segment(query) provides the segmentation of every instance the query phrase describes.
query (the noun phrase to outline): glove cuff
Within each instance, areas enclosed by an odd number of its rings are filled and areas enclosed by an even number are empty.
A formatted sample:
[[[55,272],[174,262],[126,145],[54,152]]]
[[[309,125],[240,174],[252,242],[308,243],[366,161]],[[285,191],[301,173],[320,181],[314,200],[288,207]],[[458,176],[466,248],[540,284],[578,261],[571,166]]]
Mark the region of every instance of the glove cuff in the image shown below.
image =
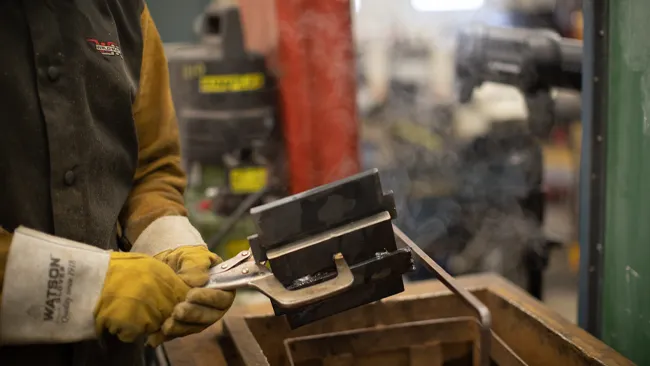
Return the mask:
[[[192,226],[187,217],[183,216],[163,216],[150,223],[137,239],[131,248],[131,252],[141,253],[154,256],[167,250],[174,249],[184,246],[207,246],[197,229]]]
[[[96,338],[94,315],[94,310],[102,290],[110,259],[110,253],[94,247],[21,227],[14,232],[9,254],[5,274],[0,311],[0,342],[6,344],[67,343]]]

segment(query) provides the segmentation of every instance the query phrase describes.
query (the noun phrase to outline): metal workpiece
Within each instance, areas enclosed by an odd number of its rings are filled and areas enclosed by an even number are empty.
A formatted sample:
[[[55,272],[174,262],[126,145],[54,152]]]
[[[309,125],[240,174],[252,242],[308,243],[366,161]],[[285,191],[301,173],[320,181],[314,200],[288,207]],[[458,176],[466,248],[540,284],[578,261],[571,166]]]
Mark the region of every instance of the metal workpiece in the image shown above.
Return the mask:
[[[475,312],[478,338],[476,358],[478,365],[488,366],[490,357],[490,312],[475,296],[456,284],[452,277],[448,274],[399,229],[391,221],[396,215],[392,193],[383,193],[377,169],[358,175],[251,210],[252,215],[257,218],[259,233],[251,241],[251,251],[245,251],[212,269],[207,287],[221,289],[252,288],[266,295],[271,301],[275,314],[283,316],[290,328],[298,328],[341,312],[397,294],[404,290],[403,275],[414,269],[413,255],[421,259],[433,273]]]
[[[211,269],[207,288],[226,290],[232,290],[240,288],[249,288],[257,290],[265,295],[278,306],[286,311],[321,302],[333,296],[349,289],[354,285],[362,285],[371,281],[379,281],[391,277],[399,276],[412,269],[413,263],[409,249],[400,249],[392,253],[377,253],[373,258],[353,266],[349,266],[339,252],[333,256],[333,261],[336,267],[336,271],[298,278],[292,285],[286,287],[279,282],[265,265],[255,262],[249,251],[244,251],[232,258]]]
[[[392,218],[396,217],[395,203],[391,192],[386,193],[382,191],[378,170],[374,169],[368,171],[260,206],[252,208],[250,213],[257,225],[257,233],[249,238],[253,254],[258,261],[266,260],[268,250],[283,246],[287,243],[298,241],[324,231],[336,228],[349,223],[366,218],[384,211],[388,212]]]
[[[378,170],[374,169],[251,209],[250,213],[257,226],[257,234],[249,237],[250,249],[214,268],[208,286],[212,288],[230,289],[244,287],[255,289],[269,298],[277,315],[284,315],[291,327],[299,327],[343,311],[399,293],[404,290],[403,275],[414,269],[410,249],[397,249],[391,221],[397,216],[392,192],[383,192]]]

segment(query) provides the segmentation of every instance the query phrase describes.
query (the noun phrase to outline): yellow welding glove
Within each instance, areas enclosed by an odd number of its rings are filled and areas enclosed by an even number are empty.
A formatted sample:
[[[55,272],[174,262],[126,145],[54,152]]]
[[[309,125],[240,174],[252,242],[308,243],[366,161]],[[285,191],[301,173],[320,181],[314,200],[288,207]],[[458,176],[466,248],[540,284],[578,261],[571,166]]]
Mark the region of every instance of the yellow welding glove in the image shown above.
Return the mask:
[[[222,261],[216,254],[209,251],[205,245],[197,245],[193,246],[184,246],[157,254],[155,258],[165,263],[177,273],[180,278],[184,280],[187,285],[194,287],[189,291],[186,300],[176,306],[171,317],[163,325],[161,331],[149,338],[148,342],[151,346],[156,346],[166,340],[199,332],[221,319],[234,301],[235,292],[200,288],[208,282],[208,270]]]
[[[24,228],[18,228],[13,235],[9,248],[5,271],[0,310],[0,344],[69,343],[92,339],[105,332],[113,334],[125,342],[131,342],[140,336],[157,332],[173,312],[175,305],[184,300],[190,288],[165,264],[147,255],[134,253],[118,253],[106,251],[87,245]]]
[[[184,300],[190,288],[172,271],[165,265],[147,255],[135,253],[114,253],[110,254],[110,259],[105,281],[97,304],[95,308],[96,330],[98,334],[105,330],[116,335],[122,342],[132,342],[142,335],[148,335],[158,331],[166,319],[170,317],[176,305]]]
[[[184,301],[176,306],[171,317],[163,325],[161,331],[149,338],[148,343],[152,346],[156,346],[166,340],[199,332],[220,320],[233,303],[235,294],[233,291],[226,291],[202,288],[208,281],[209,269],[222,261],[216,254],[209,251],[199,233],[191,225],[185,216],[165,216],[156,220],[145,229],[133,245],[132,251],[149,254],[169,266],[188,286],[192,287]]]
[[[189,287],[200,287],[205,285],[208,281],[208,273],[210,268],[221,262],[220,257],[209,251],[205,245],[194,245],[190,246],[182,246],[175,249],[169,249],[155,255],[154,257],[168,265]]]

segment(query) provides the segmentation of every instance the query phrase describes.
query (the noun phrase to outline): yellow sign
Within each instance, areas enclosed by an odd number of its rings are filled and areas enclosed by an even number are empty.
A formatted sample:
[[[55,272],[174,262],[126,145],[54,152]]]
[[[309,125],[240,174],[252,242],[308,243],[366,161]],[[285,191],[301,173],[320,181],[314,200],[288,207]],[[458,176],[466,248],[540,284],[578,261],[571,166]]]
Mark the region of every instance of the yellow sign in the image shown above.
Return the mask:
[[[229,175],[230,181],[230,188],[232,193],[241,194],[247,194],[259,191],[267,184],[267,169],[263,167],[247,167],[245,168],[236,168],[231,170]]]
[[[242,239],[240,240],[234,240],[227,242],[224,249],[225,259],[233,257],[237,255],[242,251],[250,249],[250,245],[247,239]]]
[[[247,74],[212,75],[204,75],[199,80],[199,91],[202,93],[214,93],[237,92],[252,91],[260,89],[264,87],[265,81],[264,73],[249,73]]]

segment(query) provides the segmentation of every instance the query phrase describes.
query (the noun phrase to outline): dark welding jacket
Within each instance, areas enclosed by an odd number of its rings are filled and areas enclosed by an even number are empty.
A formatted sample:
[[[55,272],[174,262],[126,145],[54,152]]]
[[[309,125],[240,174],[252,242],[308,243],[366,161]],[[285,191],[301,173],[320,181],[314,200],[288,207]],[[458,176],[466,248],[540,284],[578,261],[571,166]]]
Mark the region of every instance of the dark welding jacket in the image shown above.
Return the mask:
[[[178,131],[170,94],[167,64],[159,35],[142,0],[0,0],[0,46],[3,51],[0,60],[0,225],[6,229],[0,236],[6,239],[15,228],[20,225],[106,249],[117,249],[117,236],[123,236],[133,243],[147,226],[161,216],[186,215],[182,197],[186,181],[180,166]],[[140,364],[142,344],[122,344],[109,335],[97,341],[62,345],[0,346],[0,365],[115,365],[126,366]],[[0,285],[2,283],[10,240],[0,240]]]

